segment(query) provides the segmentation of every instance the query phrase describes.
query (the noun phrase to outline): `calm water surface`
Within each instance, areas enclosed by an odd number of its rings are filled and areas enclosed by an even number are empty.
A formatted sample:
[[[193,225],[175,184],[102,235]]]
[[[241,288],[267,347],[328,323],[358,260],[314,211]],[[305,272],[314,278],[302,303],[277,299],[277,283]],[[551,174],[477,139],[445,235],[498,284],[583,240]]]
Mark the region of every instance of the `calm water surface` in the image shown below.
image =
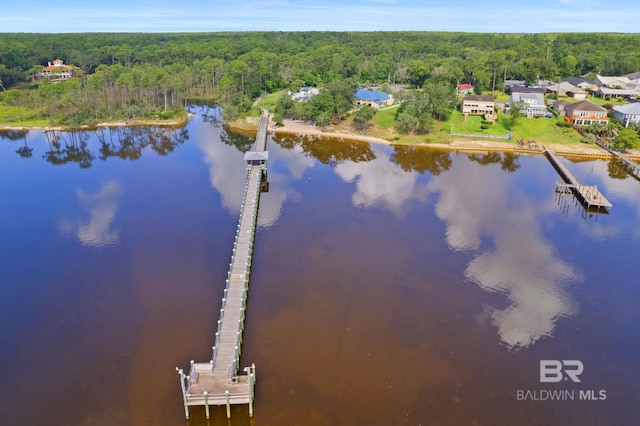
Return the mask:
[[[614,205],[610,215],[588,215],[570,198],[558,199],[554,192],[558,176],[544,157],[459,153],[300,137],[268,137],[270,190],[261,202],[242,364],[257,365],[255,417],[249,420],[246,406],[234,406],[229,424],[221,407],[207,423],[203,408],[192,408],[193,420],[185,422],[176,367],[187,368],[190,359],[208,360],[244,188],[243,154],[253,140],[224,130],[217,109],[196,108],[196,116],[182,129],[137,128],[78,133],[4,132],[0,138],[0,370],[0,423],[4,425],[404,425],[634,425],[640,417],[640,288],[638,278],[640,183],[604,161],[564,162],[580,181],[597,186]],[[540,360],[580,360],[584,365],[579,382],[540,383]],[[541,400],[551,390],[565,400]],[[584,400],[590,393],[605,400]]]

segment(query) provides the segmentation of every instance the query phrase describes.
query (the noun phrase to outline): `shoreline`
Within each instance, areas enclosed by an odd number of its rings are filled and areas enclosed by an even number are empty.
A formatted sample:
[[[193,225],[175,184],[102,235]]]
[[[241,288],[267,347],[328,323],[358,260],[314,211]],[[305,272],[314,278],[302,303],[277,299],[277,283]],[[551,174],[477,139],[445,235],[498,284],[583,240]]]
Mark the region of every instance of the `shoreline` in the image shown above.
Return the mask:
[[[390,145],[412,145],[435,149],[441,149],[455,151],[464,151],[487,152],[491,151],[524,153],[525,154],[538,154],[544,152],[539,150],[519,148],[515,143],[484,140],[477,140],[453,139],[450,144],[434,143],[422,143],[416,144],[399,141],[389,141],[385,139],[338,131],[334,129],[323,131],[302,121],[285,119],[283,122],[284,126],[274,128],[274,124],[270,119],[268,131],[275,134],[292,134],[311,135],[332,138],[341,138],[365,142]],[[566,157],[593,158],[610,159],[612,155],[596,145],[591,145],[578,142],[573,145],[569,145],[553,143],[538,142],[539,145],[543,145],[554,151],[558,155]],[[640,152],[636,150],[630,150],[625,155],[631,160],[640,160]]]
[[[106,127],[122,127],[145,126],[154,126],[171,127],[185,125],[195,114],[189,113],[184,117],[178,119],[158,121],[156,120],[124,120],[98,123],[94,125],[81,125],[76,127],[70,126],[13,126],[4,124],[0,125],[0,130],[41,130],[45,132],[50,131],[68,131],[87,130]]]

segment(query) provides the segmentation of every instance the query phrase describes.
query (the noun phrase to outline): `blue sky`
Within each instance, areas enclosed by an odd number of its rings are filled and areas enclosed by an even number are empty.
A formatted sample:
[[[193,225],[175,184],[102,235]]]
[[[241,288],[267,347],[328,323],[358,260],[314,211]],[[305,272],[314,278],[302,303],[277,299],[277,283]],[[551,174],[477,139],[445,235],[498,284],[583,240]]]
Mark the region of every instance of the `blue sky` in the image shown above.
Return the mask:
[[[453,0],[449,1],[385,0],[191,0],[184,1],[154,0],[106,0],[101,2],[88,0],[24,0],[6,2],[0,10],[0,32],[194,32],[267,30],[272,31],[375,31],[398,30],[490,32],[640,32],[640,11],[635,0],[620,0],[613,3],[591,0],[548,0],[544,1],[504,0]]]

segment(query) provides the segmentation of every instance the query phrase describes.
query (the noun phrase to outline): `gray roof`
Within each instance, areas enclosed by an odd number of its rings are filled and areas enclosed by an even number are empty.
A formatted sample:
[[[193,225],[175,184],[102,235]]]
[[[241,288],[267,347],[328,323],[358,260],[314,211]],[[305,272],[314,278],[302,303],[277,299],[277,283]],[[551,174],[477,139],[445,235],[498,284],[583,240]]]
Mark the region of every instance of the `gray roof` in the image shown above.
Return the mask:
[[[462,100],[465,101],[479,101],[490,102],[494,102],[495,100],[494,96],[488,95],[470,95],[466,96],[463,96]]]
[[[626,77],[630,80],[635,80],[640,78],[640,71],[639,71],[637,72],[636,72],[624,75],[624,77]]]
[[[568,82],[564,81],[557,84],[550,85],[546,87],[546,90],[562,94],[563,93],[579,93],[586,94],[587,92],[580,88]]]
[[[635,102],[629,104],[613,106],[613,110],[614,110],[621,113],[625,115],[635,115],[640,114],[640,103]]]
[[[575,86],[579,85],[579,84],[587,82],[587,80],[581,77],[568,77],[564,79],[561,81],[569,83]]]
[[[510,99],[514,102],[523,101],[527,104],[527,107],[534,107],[536,106],[545,108],[544,97],[542,93],[531,93],[513,92]],[[533,101],[535,102],[527,102],[527,100]]]
[[[526,93],[544,93],[545,88],[539,87],[529,87],[521,85],[516,85],[511,88],[511,92]]]
[[[600,106],[595,104],[588,100],[585,100],[565,106],[565,111],[573,113],[575,111],[583,111],[602,112],[606,113],[606,109]]]
[[[269,155],[268,151],[250,151],[246,152],[244,157],[245,161],[262,161],[260,160],[267,161],[269,156]]]
[[[637,96],[638,94],[639,93],[635,90],[619,89],[613,89],[605,87],[601,87],[597,89],[601,93],[605,95],[609,95],[630,96]]]

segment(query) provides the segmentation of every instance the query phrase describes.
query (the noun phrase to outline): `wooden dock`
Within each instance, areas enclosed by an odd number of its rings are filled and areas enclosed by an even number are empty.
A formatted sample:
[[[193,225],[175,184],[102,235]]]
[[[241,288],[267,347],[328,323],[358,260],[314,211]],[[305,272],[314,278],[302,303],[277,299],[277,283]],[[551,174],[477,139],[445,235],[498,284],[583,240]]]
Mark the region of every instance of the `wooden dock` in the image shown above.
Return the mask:
[[[188,375],[182,369],[178,369],[186,419],[190,417],[189,406],[205,406],[206,419],[210,419],[210,406],[226,405],[226,417],[230,418],[230,405],[235,404],[249,404],[249,416],[253,415],[254,388],[256,379],[255,364],[242,369],[245,374],[238,374],[243,338],[244,322],[247,304],[254,240],[255,236],[260,195],[266,184],[268,154],[266,144],[268,113],[263,111],[254,149],[245,154],[247,173],[243,202],[225,287],[210,360],[202,364],[191,361]]]
[[[596,186],[582,185],[577,180],[560,160],[556,154],[551,150],[545,147],[544,152],[549,161],[554,167],[563,181],[556,186],[556,192],[563,193],[572,193],[581,204],[589,211],[598,211],[609,212],[613,205],[599,192]]]
[[[607,151],[612,155],[614,160],[619,164],[631,175],[638,180],[640,180],[640,165],[630,160],[623,154],[612,149],[607,145],[597,140],[596,144]]]

